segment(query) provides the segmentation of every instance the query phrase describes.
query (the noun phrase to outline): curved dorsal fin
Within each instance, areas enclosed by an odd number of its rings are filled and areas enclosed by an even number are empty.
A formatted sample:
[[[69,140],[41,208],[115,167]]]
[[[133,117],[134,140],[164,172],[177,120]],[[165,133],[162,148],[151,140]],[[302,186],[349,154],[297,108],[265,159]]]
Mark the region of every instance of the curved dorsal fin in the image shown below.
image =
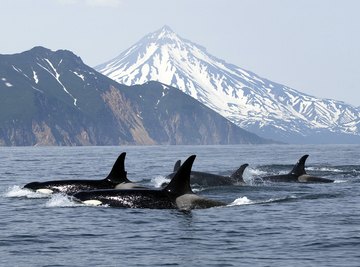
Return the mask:
[[[245,183],[244,178],[243,180],[243,176],[244,170],[250,165],[248,164],[244,164],[240,166],[239,169],[234,172],[230,177],[231,178],[237,181],[237,182],[241,182]]]
[[[113,166],[111,171],[107,177],[105,179],[109,180],[114,183],[126,183],[130,182],[127,178],[127,172],[125,171],[125,167],[124,165],[126,153],[124,152],[120,154]]]
[[[173,172],[177,172],[181,165],[181,160],[180,160],[176,161],[176,162],[174,166]]]
[[[192,155],[182,164],[170,182],[163,190],[169,193],[170,193],[176,197],[189,193],[193,193],[190,186],[190,179],[191,169],[196,156]]]
[[[305,155],[303,156],[302,156],[293,168],[292,170],[289,174],[299,175],[303,175],[306,174],[305,167],[305,162],[309,155]]]

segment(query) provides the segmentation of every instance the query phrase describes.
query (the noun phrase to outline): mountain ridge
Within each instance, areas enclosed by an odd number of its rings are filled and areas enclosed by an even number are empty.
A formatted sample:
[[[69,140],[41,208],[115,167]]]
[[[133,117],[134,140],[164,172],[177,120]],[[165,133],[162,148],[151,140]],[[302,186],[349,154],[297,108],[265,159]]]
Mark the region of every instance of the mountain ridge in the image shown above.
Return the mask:
[[[252,143],[272,143],[240,128],[179,90],[156,82],[149,82],[145,84],[131,87],[119,84],[83,63],[80,57],[67,50],[60,50],[54,51],[41,47],[35,47],[27,51],[12,55],[0,55],[0,145],[144,145],[167,144],[229,144]],[[178,104],[174,99],[179,100]]]

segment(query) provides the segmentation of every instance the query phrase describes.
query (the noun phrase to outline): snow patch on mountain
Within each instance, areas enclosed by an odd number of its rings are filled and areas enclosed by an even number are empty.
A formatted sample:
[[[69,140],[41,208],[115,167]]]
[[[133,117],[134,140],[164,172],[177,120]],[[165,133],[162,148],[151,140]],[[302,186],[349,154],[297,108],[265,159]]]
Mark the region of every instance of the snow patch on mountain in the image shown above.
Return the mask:
[[[60,75],[57,70],[49,59],[45,58],[43,59],[45,62],[45,66],[37,62],[37,65],[40,67],[52,76],[59,84],[62,87],[66,94],[68,94],[73,100],[73,105],[76,106],[77,106],[77,100],[69,91],[60,80]],[[33,76],[36,83],[38,83],[39,82],[35,71],[33,71],[34,76]],[[60,61],[58,65],[60,65],[61,61]],[[37,60],[40,61],[42,60]]]
[[[36,84],[38,84],[39,81],[36,71],[33,70],[33,78]]]
[[[77,76],[83,81],[85,81],[85,76],[84,75],[79,73],[75,71],[72,71],[72,73],[73,73]]]

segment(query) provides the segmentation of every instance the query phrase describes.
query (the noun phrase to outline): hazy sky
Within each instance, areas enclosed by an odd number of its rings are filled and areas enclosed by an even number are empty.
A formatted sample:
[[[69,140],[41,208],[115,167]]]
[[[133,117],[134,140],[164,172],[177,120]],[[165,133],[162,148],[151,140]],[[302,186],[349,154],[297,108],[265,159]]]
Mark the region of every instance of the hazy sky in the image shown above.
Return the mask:
[[[68,49],[81,57],[85,63],[93,67],[115,57],[138,41],[145,35],[167,25],[182,37],[205,47],[210,54],[276,82],[281,83],[302,92],[322,98],[341,100],[360,107],[360,1],[356,0],[0,0],[0,19],[1,31],[0,54],[10,54],[22,52],[38,45],[54,50],[61,49]]]

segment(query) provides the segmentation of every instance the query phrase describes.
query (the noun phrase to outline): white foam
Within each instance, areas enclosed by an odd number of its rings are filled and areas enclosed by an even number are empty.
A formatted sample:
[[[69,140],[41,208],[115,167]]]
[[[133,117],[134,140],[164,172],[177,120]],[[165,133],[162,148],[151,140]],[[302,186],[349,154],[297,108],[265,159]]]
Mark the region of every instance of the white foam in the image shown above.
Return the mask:
[[[343,180],[334,180],[334,183],[345,183],[349,181]]]
[[[242,205],[259,204],[270,203],[282,201],[290,199],[296,199],[297,197],[293,195],[290,196],[289,196],[278,198],[271,198],[267,200],[263,200],[255,201],[248,199],[246,196],[235,199],[232,203],[231,203],[226,206],[238,206]]]
[[[31,190],[23,188],[19,186],[12,186],[8,188],[8,189],[3,196],[11,198],[12,197],[17,198],[15,197],[21,198],[19,197],[34,198],[44,198],[48,197],[48,195],[37,192],[35,192]]]
[[[246,197],[246,196],[242,197],[236,199],[231,203],[226,206],[235,206],[246,205],[253,204],[254,202]]]

